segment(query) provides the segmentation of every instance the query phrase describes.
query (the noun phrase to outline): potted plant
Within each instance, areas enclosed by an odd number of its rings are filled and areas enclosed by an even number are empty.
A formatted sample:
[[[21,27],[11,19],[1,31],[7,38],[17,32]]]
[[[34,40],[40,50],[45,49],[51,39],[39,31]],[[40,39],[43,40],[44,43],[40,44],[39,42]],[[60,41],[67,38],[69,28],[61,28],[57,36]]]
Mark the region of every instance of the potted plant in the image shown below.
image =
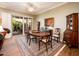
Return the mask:
[[[3,43],[4,35],[0,34],[0,50],[1,50]]]

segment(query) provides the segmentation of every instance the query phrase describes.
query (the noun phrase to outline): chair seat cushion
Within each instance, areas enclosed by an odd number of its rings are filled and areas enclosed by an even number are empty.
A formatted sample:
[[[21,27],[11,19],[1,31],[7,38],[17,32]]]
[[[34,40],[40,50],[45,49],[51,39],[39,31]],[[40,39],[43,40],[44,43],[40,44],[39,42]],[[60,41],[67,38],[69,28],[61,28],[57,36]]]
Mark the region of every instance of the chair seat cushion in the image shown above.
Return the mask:
[[[46,43],[46,39],[42,39],[42,42]],[[48,40],[47,41],[48,43]]]
[[[32,36],[30,36],[30,38],[35,38]]]
[[[60,37],[57,35],[52,35],[55,37]]]

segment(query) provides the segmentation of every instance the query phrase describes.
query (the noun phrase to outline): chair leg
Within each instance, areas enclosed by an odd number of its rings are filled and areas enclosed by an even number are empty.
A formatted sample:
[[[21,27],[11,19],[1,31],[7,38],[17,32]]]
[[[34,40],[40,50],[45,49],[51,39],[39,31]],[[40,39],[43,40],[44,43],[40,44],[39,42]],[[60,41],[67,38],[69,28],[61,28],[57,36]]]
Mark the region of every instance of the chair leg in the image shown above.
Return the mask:
[[[60,41],[60,36],[59,38],[59,43]]]
[[[27,41],[27,43],[29,39],[28,36],[26,37]]]
[[[57,37],[57,43],[60,42],[60,37]]]
[[[29,46],[31,42],[31,38],[29,41]]]
[[[27,41],[28,43],[28,39],[27,37]]]
[[[35,38],[35,43],[37,43],[37,38]]]
[[[25,38],[28,43],[28,41],[27,36],[25,34]]]
[[[39,51],[40,49],[40,39],[39,41]]]
[[[52,47],[52,36],[51,38],[51,49]]]
[[[57,42],[58,44],[58,40],[57,38]]]
[[[46,45],[46,51],[48,51],[47,46],[47,42]]]
[[[52,47],[52,40],[51,42],[51,49]]]

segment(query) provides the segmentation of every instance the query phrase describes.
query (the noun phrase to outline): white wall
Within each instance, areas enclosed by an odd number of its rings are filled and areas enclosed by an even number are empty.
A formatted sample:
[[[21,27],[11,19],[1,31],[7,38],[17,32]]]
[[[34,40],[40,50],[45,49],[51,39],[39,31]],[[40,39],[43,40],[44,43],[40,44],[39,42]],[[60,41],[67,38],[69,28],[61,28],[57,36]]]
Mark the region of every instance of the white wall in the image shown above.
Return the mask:
[[[61,42],[63,39],[63,32],[65,31],[66,27],[66,16],[72,13],[79,13],[79,3],[75,3],[77,2],[73,3],[68,3],[66,4],[51,10],[41,14],[37,16],[37,20],[41,22],[41,27],[45,26],[44,25],[44,21],[46,17],[47,18],[54,17],[54,27],[62,28],[61,29]]]
[[[11,37],[12,36],[12,32],[11,21],[12,20],[11,17],[14,16],[15,16],[28,17],[34,17],[31,15],[19,12],[13,11],[6,9],[0,8],[0,13],[3,19],[2,22],[2,26],[5,27],[9,27],[11,31],[11,33],[7,36],[5,37]]]
[[[12,36],[12,32],[11,19],[11,14],[7,13],[1,13],[2,19],[2,26],[3,28],[7,28],[11,30],[9,31],[11,31],[9,35],[6,36],[6,38],[10,38]]]

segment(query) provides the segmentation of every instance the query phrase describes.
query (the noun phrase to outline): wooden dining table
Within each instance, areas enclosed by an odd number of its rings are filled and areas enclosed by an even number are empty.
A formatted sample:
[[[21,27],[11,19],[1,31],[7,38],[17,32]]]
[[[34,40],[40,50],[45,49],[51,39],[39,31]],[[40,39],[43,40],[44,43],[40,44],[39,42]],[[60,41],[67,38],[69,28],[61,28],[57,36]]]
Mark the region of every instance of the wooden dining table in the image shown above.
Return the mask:
[[[26,32],[26,33],[36,37],[45,37],[50,35],[50,33],[49,32],[45,32],[37,31],[28,31],[30,32]]]
[[[32,31],[26,31],[25,33],[28,35],[33,36],[36,42],[40,40],[41,39],[42,41],[43,38],[50,37],[50,33],[49,32],[45,32],[34,30]]]
[[[37,44],[38,41],[39,49],[40,51],[40,42],[43,42],[41,41],[45,39],[46,40],[46,44],[45,42],[42,43],[45,43],[46,47],[46,52],[48,50],[47,47],[47,43],[49,42],[52,42],[51,34],[50,31],[45,32],[37,31],[26,31],[25,33],[34,37]],[[29,44],[30,46],[31,38],[30,40]],[[51,47],[52,47],[52,43],[51,43]]]
[[[52,36],[51,35],[49,31],[47,32],[35,31],[29,31],[25,33],[32,36],[35,38],[36,44],[38,41],[39,49],[40,51],[40,42],[44,39],[46,39],[46,41],[49,39],[51,40],[51,42],[53,41],[49,38]],[[47,50],[47,43],[46,45],[46,52]],[[30,46],[30,43],[29,44]],[[51,43],[51,45],[52,45],[52,44]]]

